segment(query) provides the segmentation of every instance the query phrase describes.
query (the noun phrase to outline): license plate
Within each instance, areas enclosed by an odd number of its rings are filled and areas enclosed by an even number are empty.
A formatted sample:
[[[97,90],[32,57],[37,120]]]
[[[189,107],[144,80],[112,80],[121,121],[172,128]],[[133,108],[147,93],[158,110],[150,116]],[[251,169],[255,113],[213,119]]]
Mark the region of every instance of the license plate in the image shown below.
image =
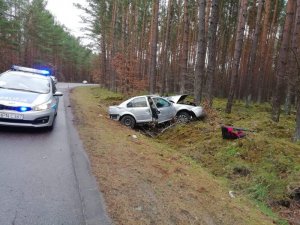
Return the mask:
[[[11,119],[17,119],[22,120],[24,117],[24,115],[19,114],[5,113],[0,113],[0,118]]]

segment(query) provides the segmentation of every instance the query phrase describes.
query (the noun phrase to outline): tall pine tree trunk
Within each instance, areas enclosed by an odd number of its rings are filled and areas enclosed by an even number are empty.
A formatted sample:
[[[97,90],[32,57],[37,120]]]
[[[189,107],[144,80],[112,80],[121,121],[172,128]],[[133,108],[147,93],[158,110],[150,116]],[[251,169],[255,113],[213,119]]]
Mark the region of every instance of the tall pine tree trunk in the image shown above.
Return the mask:
[[[286,79],[286,74],[288,54],[290,45],[292,26],[294,17],[296,2],[296,0],[289,0],[287,4],[286,17],[285,21],[283,34],[282,39],[278,60],[276,74],[276,84],[273,96],[272,103],[272,113],[271,117],[273,121],[278,122],[279,120],[281,104],[282,104],[282,96],[284,96],[284,83]]]
[[[291,112],[292,96],[293,89],[292,80],[290,76],[291,76],[293,71],[291,69],[289,72],[288,70],[287,84],[287,88],[285,100],[284,110],[286,115],[290,115]]]
[[[205,75],[205,68],[206,48],[205,25],[205,18],[206,0],[198,0],[198,38],[197,42],[198,42],[197,56],[196,69],[195,73],[194,94],[195,102],[197,105],[201,103],[202,93],[203,83]]]
[[[209,25],[209,20],[211,9],[212,0],[206,0],[206,4],[205,19],[205,34],[207,37]]]
[[[218,0],[212,0],[212,6],[210,22],[208,33],[208,58],[207,75],[208,97],[209,105],[212,106],[213,96],[213,87],[215,72],[216,62],[217,36],[216,38],[217,29],[219,18],[219,13]]]
[[[263,86],[265,74],[265,66],[266,60],[265,60],[268,47],[268,40],[269,24],[271,9],[271,0],[266,0],[265,5],[265,12],[263,25],[261,38],[260,42],[262,46],[261,45],[260,56],[259,75],[258,81],[259,79],[258,86],[258,96],[257,101],[260,103],[262,100],[263,90],[264,84]]]
[[[101,7],[100,12],[100,21],[99,21],[101,29],[101,38],[100,42],[101,54],[101,74],[100,85],[104,87],[107,87],[107,51],[106,53],[107,49],[106,45],[107,43],[106,37],[107,38],[106,32],[105,19],[105,14],[106,10],[105,5],[102,4],[100,7]]]
[[[246,99],[246,107],[248,107],[252,99],[253,85],[253,81],[256,61],[256,55],[257,51],[258,41],[260,30],[260,24],[262,12],[263,5],[265,0],[259,0],[257,12],[257,14],[255,26],[255,30],[251,48],[250,56],[248,64],[247,72],[246,77],[247,82]]]
[[[110,37],[109,54],[109,62],[110,80],[111,80],[110,84],[110,88],[112,91],[116,91],[116,72],[113,70],[112,65],[112,60],[115,54],[115,28],[117,13],[117,0],[114,0],[113,3],[113,7],[111,24],[110,29]]]
[[[155,91],[156,68],[157,48],[158,25],[158,18],[159,4],[159,0],[153,0],[152,13],[151,31],[150,36],[150,56],[148,72],[149,76],[149,90],[152,95]]]
[[[185,93],[185,87],[188,69],[188,47],[189,29],[188,8],[188,0],[184,0],[184,22],[183,27],[184,25],[183,34],[183,44],[180,62],[180,93],[183,94]]]
[[[169,92],[169,75],[168,71],[169,63],[169,53],[171,34],[171,28],[173,17],[173,8],[174,0],[169,0],[168,4],[167,15],[166,28],[165,35],[165,39],[163,42],[162,51],[162,71],[161,69],[162,77],[162,81],[161,79],[162,84],[162,88],[161,93],[162,95],[166,93],[167,95]]]
[[[231,79],[229,93],[226,109],[226,113],[231,113],[232,108],[233,104],[234,96],[237,86],[239,68],[240,64],[240,60],[242,52],[243,41],[244,35],[245,25],[247,16],[247,12],[248,0],[241,0],[241,2],[238,20],[237,35],[236,33],[235,48],[234,52],[233,65]]]
[[[294,64],[290,64],[294,67],[294,73],[293,73],[296,85],[295,86],[296,91],[297,105],[296,110],[297,108],[296,121],[296,126],[294,138],[295,142],[300,140],[300,49],[299,45],[300,27],[300,0],[297,0],[297,6],[294,27],[292,42],[292,50],[291,48],[293,60],[290,61],[294,62]]]
[[[260,81],[263,85],[264,83],[263,89],[265,90],[264,97],[261,89],[260,93],[261,93],[259,101],[260,103],[263,99],[263,98],[268,100],[270,99],[272,95],[273,79],[273,74],[274,68],[273,70],[274,61],[276,61],[274,57],[274,52],[278,50],[274,48],[274,43],[276,43],[276,38],[277,34],[278,26],[277,22],[280,14],[278,11],[279,4],[279,0],[276,0],[273,12],[272,20],[270,28],[267,49],[263,59],[260,62],[263,60],[264,64],[263,68],[264,74],[263,79],[264,80]]]

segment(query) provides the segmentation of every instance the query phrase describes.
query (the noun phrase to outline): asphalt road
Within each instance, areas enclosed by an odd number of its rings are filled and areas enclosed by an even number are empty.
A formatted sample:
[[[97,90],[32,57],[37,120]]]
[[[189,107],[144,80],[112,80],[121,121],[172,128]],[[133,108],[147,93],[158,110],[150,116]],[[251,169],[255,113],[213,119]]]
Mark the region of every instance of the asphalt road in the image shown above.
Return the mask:
[[[94,177],[90,175],[88,159],[83,149],[77,133],[72,123],[72,116],[68,96],[69,88],[79,85],[77,84],[65,84],[59,83],[58,90],[63,92],[64,96],[60,100],[57,119],[53,131],[49,131],[26,129],[0,127],[0,225],[7,225],[101,225],[112,224],[106,214],[104,205],[101,194],[98,191]]]

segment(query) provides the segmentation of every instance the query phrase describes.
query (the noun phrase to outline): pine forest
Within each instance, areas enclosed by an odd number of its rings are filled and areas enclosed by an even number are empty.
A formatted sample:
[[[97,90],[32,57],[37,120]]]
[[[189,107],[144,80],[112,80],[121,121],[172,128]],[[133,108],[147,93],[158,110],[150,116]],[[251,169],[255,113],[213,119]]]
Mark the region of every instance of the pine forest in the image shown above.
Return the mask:
[[[196,104],[206,101],[211,107],[215,97],[227,99],[226,112],[231,113],[232,107],[237,99],[245,102],[245,107],[255,103],[270,103],[272,107],[270,114],[273,121],[278,122],[283,109],[288,115],[293,107],[297,109],[297,116],[295,136],[297,141],[300,137],[300,0],[152,0],[87,0],[87,6],[76,5],[83,13],[82,20],[85,25],[82,35],[90,38],[93,43],[85,47],[79,38],[72,36],[65,27],[59,24],[50,12],[45,9],[47,0],[0,0],[0,68],[3,72],[13,64],[28,66],[46,65],[51,68],[60,81],[80,81],[84,79],[96,83],[110,90],[130,94],[145,92],[166,95],[174,93],[187,93],[193,96]]]

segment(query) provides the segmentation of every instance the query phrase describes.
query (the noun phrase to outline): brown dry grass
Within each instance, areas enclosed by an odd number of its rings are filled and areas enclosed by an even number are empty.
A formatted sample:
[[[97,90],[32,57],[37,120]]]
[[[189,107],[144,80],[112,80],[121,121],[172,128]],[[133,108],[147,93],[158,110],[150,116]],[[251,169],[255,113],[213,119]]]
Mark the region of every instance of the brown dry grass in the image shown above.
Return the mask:
[[[123,126],[107,118],[106,106],[99,96],[93,95],[92,88],[78,88],[70,95],[76,124],[91,162],[93,172],[97,179],[100,188],[104,195],[108,211],[115,224],[137,225],[141,224],[184,224],[219,225],[274,224],[270,220],[260,213],[257,208],[241,197],[231,198],[224,183],[210,175],[192,160],[172,149]],[[137,135],[137,139],[132,138],[133,134]]]

